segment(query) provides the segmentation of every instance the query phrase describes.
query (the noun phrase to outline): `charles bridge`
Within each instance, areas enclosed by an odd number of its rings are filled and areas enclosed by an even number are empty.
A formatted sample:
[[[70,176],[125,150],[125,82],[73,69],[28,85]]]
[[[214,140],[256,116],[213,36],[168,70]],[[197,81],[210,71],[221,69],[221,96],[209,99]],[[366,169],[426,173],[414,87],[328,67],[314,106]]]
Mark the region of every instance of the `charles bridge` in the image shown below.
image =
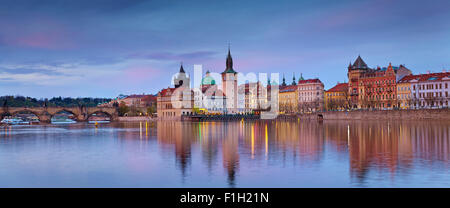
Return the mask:
[[[61,112],[67,112],[72,113],[77,121],[86,121],[94,114],[103,113],[110,117],[111,121],[117,120],[119,116],[118,113],[117,108],[113,107],[86,107],[80,106],[82,107],[4,107],[0,108],[0,120],[7,116],[13,116],[19,113],[27,112],[32,113],[38,117],[40,122],[50,122],[52,117],[57,114]]]

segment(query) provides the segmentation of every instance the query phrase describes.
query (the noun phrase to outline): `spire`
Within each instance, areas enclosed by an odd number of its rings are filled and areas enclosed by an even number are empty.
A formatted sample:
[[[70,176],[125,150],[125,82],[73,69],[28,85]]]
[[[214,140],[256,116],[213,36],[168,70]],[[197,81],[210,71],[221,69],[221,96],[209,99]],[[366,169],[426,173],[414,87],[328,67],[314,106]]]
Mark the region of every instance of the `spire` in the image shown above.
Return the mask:
[[[295,71],[293,74],[293,80],[292,85],[296,85],[297,83],[296,82],[295,75]]]
[[[224,72],[221,73],[236,73],[238,72],[234,71],[233,66],[233,61],[231,55],[230,48],[230,44],[228,48],[228,53],[226,61],[226,68]]]
[[[299,81],[301,80],[305,80],[304,79],[302,75],[302,72],[300,75]]]
[[[180,73],[185,73],[183,66],[183,63],[181,61],[180,69]]]
[[[228,48],[228,53],[226,63],[226,69],[231,69],[233,68],[233,64],[230,50],[230,45]]]
[[[286,86],[284,73],[283,72],[283,77],[282,86]]]

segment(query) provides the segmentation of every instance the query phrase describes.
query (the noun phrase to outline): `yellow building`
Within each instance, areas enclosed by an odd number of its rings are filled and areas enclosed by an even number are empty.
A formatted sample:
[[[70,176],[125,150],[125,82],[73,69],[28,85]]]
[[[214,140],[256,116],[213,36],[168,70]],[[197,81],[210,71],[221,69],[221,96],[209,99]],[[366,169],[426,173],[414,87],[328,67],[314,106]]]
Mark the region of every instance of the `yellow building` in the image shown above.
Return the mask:
[[[332,110],[345,109],[346,107],[349,103],[347,102],[348,96],[348,83],[339,83],[333,87],[325,92],[325,108],[328,110]]]
[[[297,85],[291,85],[287,86],[280,86],[279,93],[279,110],[281,114],[286,114],[297,113],[298,111],[298,89]]]
[[[398,105],[400,109],[408,109],[412,100],[411,85],[410,81],[412,80],[413,76],[411,75],[403,77],[401,80],[398,81],[397,86],[397,103],[398,101],[397,107]]]

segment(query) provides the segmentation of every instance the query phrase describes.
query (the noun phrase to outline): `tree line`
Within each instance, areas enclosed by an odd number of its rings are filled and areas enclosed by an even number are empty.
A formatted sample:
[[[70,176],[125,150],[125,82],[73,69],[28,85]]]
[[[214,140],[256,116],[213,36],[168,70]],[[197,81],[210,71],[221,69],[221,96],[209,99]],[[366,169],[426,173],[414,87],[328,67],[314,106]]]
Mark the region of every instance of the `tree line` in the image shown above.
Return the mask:
[[[90,107],[94,107],[102,103],[111,101],[111,98],[88,98],[90,97],[82,98],[58,97],[54,97],[50,99],[38,99],[30,97],[20,96],[0,96],[0,104],[3,107],[46,107],[44,106],[51,107],[74,107],[81,106]]]

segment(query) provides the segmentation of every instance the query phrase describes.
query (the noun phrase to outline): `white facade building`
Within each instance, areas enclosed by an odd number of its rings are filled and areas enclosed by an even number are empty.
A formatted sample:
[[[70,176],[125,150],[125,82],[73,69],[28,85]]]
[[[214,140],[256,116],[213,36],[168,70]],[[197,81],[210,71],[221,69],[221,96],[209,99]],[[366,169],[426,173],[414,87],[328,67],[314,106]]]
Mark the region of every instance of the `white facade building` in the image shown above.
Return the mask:
[[[318,111],[324,108],[324,84],[318,79],[312,79],[304,80],[302,76],[301,76],[299,81],[298,82],[298,104],[301,112],[305,112]]]
[[[449,108],[449,98],[450,76],[450,72],[443,72],[441,73],[432,73],[417,75],[413,75],[409,82],[411,83],[411,90],[412,106],[410,107],[417,108]]]

